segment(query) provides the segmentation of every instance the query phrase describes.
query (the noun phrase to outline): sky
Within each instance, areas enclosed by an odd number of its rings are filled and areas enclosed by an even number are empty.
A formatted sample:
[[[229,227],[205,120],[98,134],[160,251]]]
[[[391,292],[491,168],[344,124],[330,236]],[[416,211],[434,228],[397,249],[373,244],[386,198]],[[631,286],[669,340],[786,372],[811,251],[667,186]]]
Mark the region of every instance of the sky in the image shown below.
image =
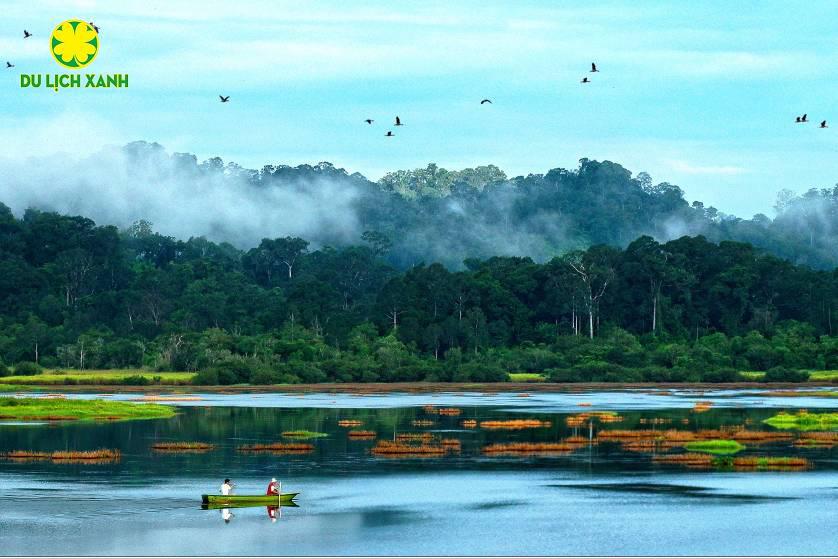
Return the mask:
[[[200,160],[215,156],[255,169],[267,164],[331,163],[376,180],[389,171],[427,166],[431,161],[450,170],[494,163],[511,176],[577,167],[579,158],[616,161],[635,173],[648,172],[655,181],[680,185],[688,198],[746,218],[758,212],[772,215],[777,191],[829,187],[838,182],[838,30],[838,3],[833,1],[625,2],[458,1],[454,2],[215,0],[0,0],[0,66],[8,59],[16,68],[0,68],[0,158],[19,159],[62,153],[81,158],[109,145],[141,140],[160,142],[169,152],[194,152]],[[100,52],[85,72],[129,74],[128,90],[20,89],[20,73],[65,73],[49,55],[48,38],[55,25],[72,17],[94,22],[100,29]],[[795,116],[808,112],[810,124],[795,125]],[[823,118],[835,124],[823,131],[816,126]],[[220,104],[218,94],[230,95],[230,103]],[[406,126],[391,127],[397,114]],[[587,72],[595,61],[600,73]],[[23,40],[24,27],[34,35]]]

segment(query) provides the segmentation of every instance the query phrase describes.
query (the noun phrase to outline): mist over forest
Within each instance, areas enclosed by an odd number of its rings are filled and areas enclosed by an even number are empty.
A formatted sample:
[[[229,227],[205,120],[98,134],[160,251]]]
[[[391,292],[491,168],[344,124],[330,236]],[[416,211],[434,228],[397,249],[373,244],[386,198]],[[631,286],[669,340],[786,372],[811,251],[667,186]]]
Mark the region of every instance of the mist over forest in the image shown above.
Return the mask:
[[[647,173],[631,171],[614,162],[582,159],[576,169],[554,168],[542,174],[510,177],[493,164],[455,171],[430,164],[422,169],[391,171],[376,182],[324,162],[316,165],[266,165],[260,169],[248,169],[216,157],[200,162],[190,153],[170,153],[158,143],[135,142],[122,147],[109,147],[79,160],[68,157],[0,161],[0,199],[19,217],[28,208],[88,217],[100,224],[112,224],[124,230],[141,221],[161,234],[183,240],[201,236],[215,242],[228,242],[242,250],[257,246],[263,238],[302,237],[315,247],[359,245],[365,232],[373,232],[391,243],[386,259],[403,270],[420,263],[439,262],[452,269],[462,269],[464,259],[497,256],[527,256],[539,263],[566,252],[599,244],[624,247],[643,234],[662,242],[685,236],[703,235],[710,241],[733,240],[746,242],[796,264],[827,270],[838,265],[838,186],[794,193],[798,184],[778,193],[775,217],[758,214],[747,220],[686,199],[678,185],[654,181]]]

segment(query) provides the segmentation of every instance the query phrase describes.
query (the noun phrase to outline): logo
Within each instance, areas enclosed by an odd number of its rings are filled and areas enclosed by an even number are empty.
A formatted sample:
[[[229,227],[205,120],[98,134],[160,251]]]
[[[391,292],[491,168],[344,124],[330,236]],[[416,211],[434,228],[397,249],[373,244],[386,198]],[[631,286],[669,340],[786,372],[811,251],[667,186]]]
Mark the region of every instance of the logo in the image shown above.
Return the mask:
[[[50,52],[53,59],[65,69],[77,71],[87,67],[95,60],[99,51],[99,30],[94,24],[75,19],[69,19],[56,26],[50,37]],[[20,88],[25,89],[37,89],[43,87],[57,92],[64,89],[123,89],[128,87],[128,73],[78,73],[20,73]]]
[[[70,19],[59,24],[52,33],[50,40],[50,48],[53,58],[62,66],[66,68],[76,70],[86,67],[95,59],[99,49],[99,39],[97,31],[89,24],[80,20]]]

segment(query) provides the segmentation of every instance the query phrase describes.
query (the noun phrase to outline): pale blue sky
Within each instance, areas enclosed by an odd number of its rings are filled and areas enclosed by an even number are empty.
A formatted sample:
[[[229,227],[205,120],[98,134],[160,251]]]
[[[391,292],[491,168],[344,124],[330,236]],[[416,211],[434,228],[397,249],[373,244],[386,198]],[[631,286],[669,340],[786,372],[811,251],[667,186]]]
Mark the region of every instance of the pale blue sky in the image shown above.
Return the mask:
[[[104,145],[141,139],[161,142],[168,150],[194,152],[202,159],[215,155],[248,166],[329,162],[377,180],[387,170],[421,167],[432,161],[449,169],[495,163],[511,176],[576,166],[580,157],[611,160],[683,187],[689,200],[700,199],[726,212],[748,217],[759,210],[770,214],[777,190],[828,187],[838,182],[838,31],[838,3],[831,1],[647,2],[412,2],[169,0],[1,0],[0,63],[10,60],[18,67],[0,70],[0,157],[22,157],[67,150],[84,156]],[[74,17],[94,21],[101,29],[101,50],[89,72],[129,72],[129,90],[20,90],[19,72],[62,72],[49,55],[47,39],[56,23]],[[397,113],[406,124],[393,139],[383,137]],[[806,111],[813,123],[797,126],[792,120]],[[815,121],[831,120],[833,128],[819,130]],[[590,61],[596,61],[602,72],[589,75]],[[231,95],[231,103],[221,105],[217,94]],[[578,81],[587,74],[594,82],[583,86]],[[493,99],[493,105],[478,105],[484,96]],[[23,27],[35,35],[24,41]],[[372,128],[361,121],[376,118]]]

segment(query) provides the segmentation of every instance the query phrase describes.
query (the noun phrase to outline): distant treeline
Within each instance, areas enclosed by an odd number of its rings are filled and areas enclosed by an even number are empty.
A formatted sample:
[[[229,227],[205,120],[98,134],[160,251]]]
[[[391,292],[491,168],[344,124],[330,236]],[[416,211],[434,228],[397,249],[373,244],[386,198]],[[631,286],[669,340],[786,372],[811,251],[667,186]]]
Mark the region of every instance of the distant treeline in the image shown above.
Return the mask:
[[[838,339],[835,335],[838,305],[838,269],[827,271],[797,266],[738,242],[711,243],[702,237],[684,237],[662,244],[644,235],[622,249],[601,245],[563,254],[541,264],[520,256],[465,260],[465,270],[451,271],[439,264],[420,264],[399,272],[383,258],[392,245],[386,235],[367,230],[364,245],[312,250],[302,238],[264,239],[259,246],[245,251],[199,238],[181,241],[154,233],[146,222],[121,232],[112,226],[97,226],[89,219],[30,210],[19,220],[0,203],[0,357],[7,365],[33,361],[42,366],[79,369],[144,367],[159,370],[201,371],[200,381],[209,383],[434,380],[503,380],[507,372],[543,372],[558,380],[734,380],[740,370],[838,369]],[[19,369],[32,372],[37,368],[24,364]]]

